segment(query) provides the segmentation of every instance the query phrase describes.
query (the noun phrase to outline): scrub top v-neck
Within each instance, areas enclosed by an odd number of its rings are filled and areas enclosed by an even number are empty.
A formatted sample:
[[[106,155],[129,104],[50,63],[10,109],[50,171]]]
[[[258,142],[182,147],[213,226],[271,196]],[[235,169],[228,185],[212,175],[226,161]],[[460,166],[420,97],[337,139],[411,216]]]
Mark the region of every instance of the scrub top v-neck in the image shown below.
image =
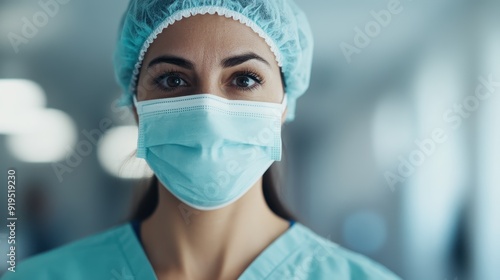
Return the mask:
[[[86,280],[90,279],[117,280],[157,280],[155,273],[131,224],[131,222],[74,242],[28,259],[20,263],[16,268],[16,272],[6,272],[0,280]],[[255,280],[266,279],[270,280],[297,279],[331,280],[364,279],[401,279],[387,269],[363,256],[350,251],[316,234],[306,227],[299,223],[295,223],[285,232],[270,244],[247,268],[238,279],[243,280]]]
[[[253,279],[265,279],[290,253],[296,250],[296,246],[290,246],[291,243],[297,245],[301,243],[293,233],[292,229],[296,221],[290,221],[290,225],[287,231],[285,232],[268,246],[246,269],[238,279],[240,280]],[[133,268],[133,274],[138,276],[138,279],[157,280],[156,276],[144,251],[141,243],[140,234],[140,223],[136,221],[130,222],[130,227],[133,234],[132,236],[128,234],[123,236],[124,238],[121,240],[125,255],[130,261],[130,263],[136,264]]]

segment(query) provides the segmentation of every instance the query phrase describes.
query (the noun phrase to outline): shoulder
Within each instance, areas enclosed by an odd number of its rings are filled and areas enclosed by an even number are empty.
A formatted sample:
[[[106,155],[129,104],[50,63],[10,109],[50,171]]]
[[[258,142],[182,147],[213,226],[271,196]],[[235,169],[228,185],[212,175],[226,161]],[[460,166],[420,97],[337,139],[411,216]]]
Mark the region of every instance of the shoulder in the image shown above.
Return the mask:
[[[29,258],[19,263],[15,268],[15,272],[7,271],[1,280],[32,279],[48,279],[91,279],[92,271],[102,271],[104,269],[109,271],[110,278],[112,278],[112,271],[118,262],[124,262],[123,258],[118,258],[121,254],[121,238],[127,235],[130,230],[130,224],[123,224],[100,233],[92,235],[38,255]]]
[[[296,224],[295,233],[297,239],[302,240],[296,250],[290,261],[294,262],[293,269],[285,270],[284,273],[287,274],[285,279],[356,279],[365,280],[386,279],[390,280],[395,279],[402,279],[386,268],[362,255],[351,251],[318,235],[306,227],[300,224]]]

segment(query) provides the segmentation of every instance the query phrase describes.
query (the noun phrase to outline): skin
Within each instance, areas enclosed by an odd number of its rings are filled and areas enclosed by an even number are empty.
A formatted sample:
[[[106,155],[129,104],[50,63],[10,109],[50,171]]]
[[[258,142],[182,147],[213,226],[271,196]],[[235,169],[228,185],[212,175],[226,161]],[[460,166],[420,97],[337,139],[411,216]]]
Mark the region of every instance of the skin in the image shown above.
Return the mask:
[[[264,40],[248,27],[234,20],[216,15],[197,15],[178,21],[164,30],[153,43],[146,54],[138,81],[137,95],[138,101],[206,93],[214,94],[229,99],[247,100],[278,103],[282,102],[284,94],[279,68],[274,55]],[[141,236],[146,254],[156,274],[158,279],[237,279],[261,252],[288,229],[289,223],[272,212],[266,204],[262,190],[262,178],[260,178],[245,195],[235,202],[221,209],[209,211],[200,211],[183,204],[159,183],[159,203],[153,214],[141,224]],[[227,62],[227,58],[250,53],[263,59],[244,57]],[[244,71],[249,71],[258,75],[262,81],[259,85]],[[188,65],[181,60],[190,61],[192,67],[182,67]],[[286,110],[282,117],[282,124],[286,116]],[[252,90],[243,90],[251,86]]]

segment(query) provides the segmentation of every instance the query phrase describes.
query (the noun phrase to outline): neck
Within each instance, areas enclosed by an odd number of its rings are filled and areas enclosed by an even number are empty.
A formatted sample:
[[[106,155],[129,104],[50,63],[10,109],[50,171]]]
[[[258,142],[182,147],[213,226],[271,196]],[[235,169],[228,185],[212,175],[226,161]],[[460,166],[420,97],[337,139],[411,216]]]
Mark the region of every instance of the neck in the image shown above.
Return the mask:
[[[176,279],[186,278],[193,279],[236,279],[269,244],[287,230],[288,222],[274,214],[266,204],[262,190],[262,179],[260,179],[245,195],[235,202],[221,209],[209,211],[201,211],[190,207],[181,202],[159,183],[159,194],[158,206],[152,215],[142,223],[141,233],[146,253],[159,279],[170,277]]]

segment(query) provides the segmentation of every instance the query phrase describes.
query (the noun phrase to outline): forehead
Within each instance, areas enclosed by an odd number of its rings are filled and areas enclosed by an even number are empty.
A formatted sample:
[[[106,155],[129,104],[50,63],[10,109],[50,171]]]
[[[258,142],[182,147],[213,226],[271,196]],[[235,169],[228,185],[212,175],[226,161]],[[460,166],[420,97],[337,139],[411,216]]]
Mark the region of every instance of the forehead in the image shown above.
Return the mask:
[[[278,67],[275,57],[267,43],[255,32],[249,27],[231,18],[227,18],[224,16],[204,14],[206,15],[197,15],[185,18],[164,29],[152,43],[144,59],[146,63],[157,56],[167,54],[180,56],[197,61],[210,59],[217,60],[221,60],[226,57],[251,51],[263,57],[273,65],[273,67]]]

